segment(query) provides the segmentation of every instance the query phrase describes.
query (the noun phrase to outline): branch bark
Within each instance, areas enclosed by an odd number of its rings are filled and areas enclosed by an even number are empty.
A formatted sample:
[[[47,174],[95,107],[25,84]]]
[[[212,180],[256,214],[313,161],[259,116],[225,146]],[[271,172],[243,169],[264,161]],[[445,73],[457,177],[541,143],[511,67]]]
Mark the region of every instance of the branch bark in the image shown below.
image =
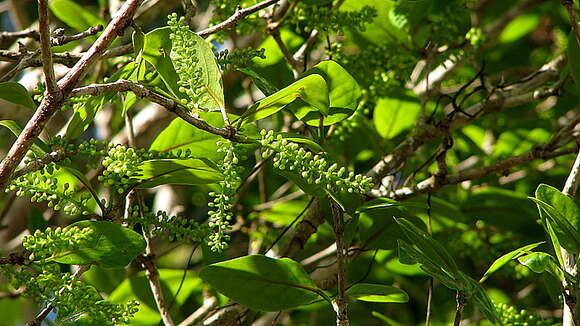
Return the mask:
[[[128,0],[124,4],[118,14],[109,24],[105,30],[91,47],[67,74],[64,78],[59,81],[57,85],[60,91],[56,96],[48,96],[44,98],[33,116],[28,122],[24,129],[10,149],[7,155],[0,164],[0,190],[4,190],[9,181],[14,171],[34,141],[39,135],[48,121],[62,104],[66,97],[80,80],[85,76],[89,69],[117,36],[121,34],[124,29],[129,23],[142,0]]]

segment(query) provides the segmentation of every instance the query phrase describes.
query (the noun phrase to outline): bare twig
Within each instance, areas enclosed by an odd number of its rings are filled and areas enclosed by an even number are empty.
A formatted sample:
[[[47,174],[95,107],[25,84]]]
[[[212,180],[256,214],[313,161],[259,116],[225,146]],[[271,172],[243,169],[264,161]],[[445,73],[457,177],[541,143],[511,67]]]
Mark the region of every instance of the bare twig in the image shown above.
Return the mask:
[[[131,91],[140,97],[149,99],[149,100],[162,106],[166,109],[174,113],[187,122],[198,128],[236,142],[246,142],[247,140],[241,136],[235,135],[230,128],[217,128],[210,125],[203,120],[194,116],[189,110],[185,108],[179,103],[173,100],[158,94],[141,85],[132,82],[127,80],[118,80],[118,81],[106,84],[94,84],[72,90],[70,96],[92,95],[94,96],[106,93],[115,92],[122,92]]]
[[[53,38],[51,42],[52,46],[60,46],[70,42],[82,39],[91,36],[95,35],[103,30],[103,26],[101,25],[96,25],[98,26],[91,27],[85,31],[77,34],[66,36],[65,35],[54,38]]]
[[[344,233],[344,228],[343,213],[341,208],[333,199],[329,199],[330,201],[333,218],[333,225],[336,241],[337,273],[337,282],[338,292],[334,302],[333,303],[336,314],[336,326],[345,326],[349,325],[347,309],[347,303],[345,295],[346,285],[347,280],[346,277]]]
[[[45,125],[62,104],[66,97],[79,81],[85,76],[89,69],[100,57],[106,49],[117,36],[121,34],[124,29],[130,22],[134,13],[143,0],[128,0],[124,4],[118,14],[109,24],[105,30],[91,47],[67,74],[58,82],[57,87],[63,92],[54,96],[49,96],[45,97],[7,154],[0,164],[0,190],[4,190],[12,175],[15,169],[31,146],[43,129]]]
[[[524,104],[543,99],[557,94],[560,86],[536,91],[533,90],[546,82],[558,80],[560,71],[566,60],[562,57],[558,57],[542,67],[530,77],[510,88],[502,90],[496,91],[489,99],[473,105],[465,110],[470,116],[458,115],[446,118],[437,125],[427,124],[422,125],[415,129],[414,133],[412,134],[400,144],[387,156],[381,161],[376,164],[368,173],[371,176],[379,179],[387,175],[390,171],[395,170],[414,152],[420,148],[427,141],[435,138],[447,136],[448,132],[463,126],[482,116],[507,108],[515,107]]]
[[[0,32],[0,43],[10,43],[14,41],[15,40],[23,38],[31,38],[37,41],[41,40],[40,39],[40,33],[37,31],[33,29],[27,29],[27,30],[11,32]]]
[[[48,20],[48,0],[38,0],[39,24],[40,37],[41,53],[43,65],[43,69],[46,83],[47,95],[52,97],[57,95],[56,94],[59,90],[57,86],[52,61],[51,47],[50,26]]]
[[[198,324],[201,321],[210,313],[210,311],[216,307],[218,303],[217,298],[213,296],[206,297],[203,302],[203,305],[194,312],[179,324],[179,326],[190,326]]]
[[[267,0],[247,8],[237,10],[234,14],[224,21],[217,25],[208,28],[198,32],[197,34],[203,37],[220,31],[230,27],[236,24],[240,20],[245,17],[255,12],[268,7],[276,3],[281,0]]]

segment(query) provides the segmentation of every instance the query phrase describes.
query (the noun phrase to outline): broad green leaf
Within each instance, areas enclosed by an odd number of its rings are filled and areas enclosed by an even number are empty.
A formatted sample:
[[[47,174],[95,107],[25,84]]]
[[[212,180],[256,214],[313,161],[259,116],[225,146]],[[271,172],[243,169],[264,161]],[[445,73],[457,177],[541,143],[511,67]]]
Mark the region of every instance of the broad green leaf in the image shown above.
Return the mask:
[[[318,108],[307,105],[300,105],[305,103],[301,101],[293,103],[291,109],[297,117],[312,126],[320,126],[321,113],[324,119],[324,126],[331,125],[347,118],[354,113],[357,107],[361,92],[360,88],[357,82],[350,73],[337,63],[329,60],[321,62],[305,72],[303,76],[317,74],[323,77],[326,82],[328,88],[329,104],[328,112],[323,111]]]
[[[201,83],[202,87],[204,88],[201,93],[202,99],[200,100],[203,104],[203,109],[219,109],[224,107],[224,95],[221,74],[215,54],[214,54],[210,43],[191,30],[187,29],[186,31],[188,39],[196,41],[194,47],[196,59],[198,60],[195,67],[190,67],[197,70],[197,82]],[[170,56],[172,59],[179,55],[172,50]]]
[[[442,267],[433,259],[415,248],[403,240],[397,240],[399,261],[403,264],[412,265],[419,263],[421,270],[435,278],[447,287],[456,290],[463,290],[464,286],[456,276],[452,275],[442,269]]]
[[[536,273],[543,273],[547,269],[550,262],[552,258],[549,254],[541,252],[533,252],[522,256],[517,259],[523,265],[527,267],[531,270]]]
[[[420,101],[416,96],[409,91],[396,97],[384,98],[380,99],[374,109],[373,118],[374,124],[378,133],[385,138],[390,139],[396,136],[402,132],[414,126],[416,119],[420,112]]]
[[[202,159],[155,159],[146,161],[139,165],[139,176],[133,176],[132,179],[136,179],[139,183],[137,188],[141,189],[154,187],[159,185],[168,184],[193,185],[206,184],[214,183],[223,179],[222,175],[208,160]]]
[[[540,200],[548,204],[553,207],[560,212],[563,216],[565,220],[569,221],[576,230],[580,230],[580,210],[574,200],[557,189],[551,186],[544,184],[540,184],[536,190],[536,197]]]
[[[575,35],[574,31],[571,31],[568,36],[568,45],[567,50],[568,54],[567,56],[569,63],[570,69],[577,89],[580,89],[580,46],[579,41]]]
[[[379,284],[358,283],[347,289],[346,294],[360,301],[387,303],[404,303],[408,302],[409,298],[406,292],[396,287]]]
[[[2,82],[0,85],[0,99],[34,110],[36,109],[36,105],[28,92],[25,87],[20,84],[16,82]]]
[[[298,263],[288,258],[275,259],[260,255],[251,255],[217,263],[204,267],[200,273],[200,277],[214,288],[234,301],[259,311],[277,311],[290,309],[310,304],[321,299],[318,293],[322,292]]]
[[[498,270],[510,261],[519,257],[526,254],[535,248],[544,243],[545,242],[539,242],[524,246],[501,256],[500,258],[496,259],[482,277],[479,282],[482,283],[493,273]]]
[[[90,11],[84,6],[82,6],[71,0],[52,0],[49,4],[50,9],[55,15],[59,19],[71,27],[80,32],[82,32],[94,26],[101,25],[106,26],[105,22],[95,14]]]
[[[49,259],[64,264],[73,264],[77,265],[96,264],[107,267],[122,267],[127,265],[145,249],[145,241],[141,235],[130,229],[115,223],[102,221],[90,221],[86,220],[71,224],[69,227],[91,228],[94,232],[90,241],[84,246],[76,250],[62,252]]]
[[[561,246],[570,252],[575,254],[580,253],[580,236],[572,224],[565,218],[564,213],[555,208],[549,204],[537,198],[529,198],[536,203],[541,210],[546,213],[546,216]]]
[[[278,88],[273,85],[266,79],[262,76],[250,68],[243,68],[239,67],[235,69],[247,75],[263,94],[267,96],[271,95],[277,92]]]
[[[145,33],[143,44],[143,58],[153,66],[158,73],[166,88],[167,88],[174,98],[183,98],[184,95],[179,91],[178,82],[179,78],[175,70],[170,57],[172,47],[172,43],[169,36],[171,31],[169,27],[161,27],[153,30],[146,34]]]
[[[395,220],[402,230],[405,235],[409,240],[411,244],[417,248],[417,250],[433,261],[434,265],[449,275],[450,277],[457,278],[458,268],[454,260],[444,247],[425,231],[419,228],[405,218],[395,218]]]
[[[328,88],[326,82],[323,77],[317,74],[312,74],[296,81],[290,85],[271,95],[261,100],[249,109],[242,117],[242,119],[248,119],[248,122],[259,120],[267,117],[279,111],[286,106],[297,99],[300,99],[309,104],[324,114],[328,112],[329,103],[328,94]]]
[[[195,127],[178,117],[156,137],[149,150],[164,151],[175,153],[180,150],[185,151],[190,150],[192,156],[197,157],[204,157],[216,162],[223,158],[223,153],[217,152],[216,142],[221,139],[221,137]],[[223,127],[223,119],[220,113],[216,112],[210,113],[201,113],[199,116],[212,126],[219,127]]]
[[[35,153],[37,156],[41,157],[51,151],[48,145],[38,138],[36,138],[30,150]],[[16,121],[10,120],[0,120],[0,125],[5,127],[9,129],[15,136],[19,136],[23,129]]]

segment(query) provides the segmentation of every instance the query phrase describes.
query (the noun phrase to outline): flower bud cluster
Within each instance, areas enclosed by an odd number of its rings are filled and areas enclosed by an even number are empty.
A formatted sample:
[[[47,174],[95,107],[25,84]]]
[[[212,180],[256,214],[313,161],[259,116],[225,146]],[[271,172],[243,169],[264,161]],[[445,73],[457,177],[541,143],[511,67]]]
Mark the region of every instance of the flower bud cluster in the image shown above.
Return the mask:
[[[230,65],[232,69],[240,67],[245,67],[251,64],[252,60],[257,57],[262,59],[266,58],[264,48],[256,49],[249,47],[242,49],[235,49],[230,53],[227,49],[218,53],[217,57],[218,63],[222,70],[226,70],[227,66]]]
[[[140,212],[139,206],[135,205],[131,210],[128,223],[134,224],[149,225],[153,227],[151,231],[153,235],[167,239],[170,241],[177,241],[191,243],[201,242],[210,232],[209,227],[205,224],[201,225],[193,220],[192,219],[179,216],[169,216],[165,211],[159,211],[156,213],[149,211],[148,207],[144,207],[144,212]]]
[[[265,158],[275,153],[273,160],[273,167],[282,170],[286,170],[294,172],[298,174],[309,184],[315,184],[334,192],[341,192],[358,193],[363,194],[372,189],[373,185],[372,178],[362,175],[357,175],[353,172],[347,172],[345,167],[339,167],[337,163],[330,164],[325,158],[319,155],[314,155],[296,143],[286,140],[280,135],[275,136],[273,131],[268,131],[262,130],[260,133],[262,137],[260,143],[265,149],[262,155]]]
[[[48,228],[43,232],[37,229],[33,235],[25,236],[22,240],[23,247],[27,250],[31,252],[29,258],[31,261],[36,260],[42,260],[60,253],[75,250],[85,245],[93,239],[92,237],[94,232],[92,228],[84,228],[72,227],[62,228],[58,227],[55,229]]]
[[[98,180],[102,182],[106,186],[111,186],[115,185],[117,192],[120,194],[124,193],[133,183],[132,176],[136,175],[139,171],[139,165],[144,161],[153,158],[154,154],[142,149],[127,148],[126,146],[119,145],[109,149],[107,156],[103,159],[102,164],[105,168],[102,175],[98,177]]]
[[[171,30],[170,36],[172,43],[172,49],[170,55],[179,78],[178,84],[179,91],[187,95],[188,99],[184,99],[182,104],[193,110],[199,110],[200,108],[207,107],[213,100],[204,84],[203,79],[202,69],[199,65],[199,60],[196,48],[196,41],[191,35],[192,33],[186,24],[184,17],[177,18],[177,14],[173,13],[169,17],[168,25]]]
[[[343,34],[345,28],[354,31],[365,31],[365,25],[371,23],[377,15],[376,8],[369,6],[363,6],[360,10],[348,11],[340,11],[331,7],[308,5],[304,5],[299,7],[296,14],[292,16],[291,21],[297,25],[301,25],[305,26],[310,30],[315,29],[326,32],[333,32]],[[303,31],[300,27],[299,31]]]
[[[239,161],[237,154],[236,145],[229,141],[226,140],[217,142],[218,152],[224,152],[225,156],[219,167],[221,172],[224,176],[224,180],[218,183],[219,191],[215,192],[210,192],[209,196],[214,198],[208,205],[210,207],[209,216],[209,227],[213,230],[209,237],[208,244],[212,250],[220,252],[227,248],[227,241],[231,238],[225,232],[231,228],[229,223],[233,218],[232,209],[238,187],[241,183]]]
[[[60,167],[51,162],[43,167],[41,170],[30,173],[11,181],[10,185],[7,187],[6,192],[12,191],[16,191],[16,196],[21,197],[28,195],[31,196],[31,202],[37,202],[48,201],[48,206],[57,211],[62,209],[66,214],[73,215],[81,214],[86,215],[90,214],[91,209],[88,206],[91,196],[85,192],[79,192],[67,183],[60,185],[57,177],[51,176],[60,170]]]
[[[500,320],[504,325],[523,326],[547,326],[554,325],[554,322],[551,320],[545,320],[540,317],[525,310],[518,310],[511,306],[501,303],[503,304],[496,304],[495,308]]]

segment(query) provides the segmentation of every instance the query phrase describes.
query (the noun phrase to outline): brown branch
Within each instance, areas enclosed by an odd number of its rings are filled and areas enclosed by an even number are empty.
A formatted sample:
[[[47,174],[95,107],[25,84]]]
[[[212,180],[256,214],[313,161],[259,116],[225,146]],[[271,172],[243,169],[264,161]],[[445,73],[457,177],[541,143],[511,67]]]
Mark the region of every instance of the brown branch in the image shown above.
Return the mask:
[[[52,62],[51,46],[50,27],[48,20],[48,0],[38,0],[39,26],[42,63],[46,84],[47,96],[57,96],[58,89],[54,72],[54,68]]]
[[[333,227],[335,235],[336,243],[337,275],[337,284],[338,292],[333,304],[336,315],[336,326],[348,326],[349,324],[347,309],[347,303],[345,294],[347,281],[346,277],[344,233],[344,227],[343,212],[340,207],[333,199],[329,198],[333,219]]]
[[[67,43],[85,38],[90,36],[94,36],[95,35],[103,30],[103,26],[102,25],[98,25],[94,27],[91,27],[85,31],[80,33],[68,36],[59,36],[55,38],[53,38],[51,42],[52,46],[61,46]]]
[[[276,3],[281,0],[267,0],[247,8],[237,10],[234,14],[224,21],[216,25],[203,30],[196,33],[200,36],[204,37],[208,35],[213,34],[220,31],[230,27],[236,24],[240,20],[245,17],[255,12],[268,7]]]
[[[503,109],[510,108],[546,98],[557,94],[561,86],[559,83],[555,87],[534,91],[532,90],[549,81],[557,81],[559,77],[559,73],[565,63],[564,57],[559,57],[542,67],[530,77],[529,77],[509,88],[495,91],[489,99],[473,105],[465,110],[470,116],[465,116],[461,114],[449,116],[438,124],[424,124],[416,127],[413,133],[401,143],[387,156],[381,161],[376,164],[367,174],[378,179],[387,175],[390,171],[398,169],[410,155],[420,148],[425,142],[437,138],[446,136],[450,131],[461,127],[470,123],[476,119],[491,113],[497,112]]]
[[[140,97],[149,99],[149,100],[162,106],[169,111],[174,113],[185,121],[198,128],[236,142],[247,142],[248,140],[243,137],[236,135],[231,128],[217,128],[210,125],[205,121],[194,116],[190,111],[179,104],[178,102],[158,94],[141,85],[132,82],[127,80],[118,80],[118,81],[106,84],[94,84],[75,89],[70,92],[70,96],[92,95],[95,96],[112,92],[124,92],[131,91]]]
[[[381,191],[371,191],[371,197],[379,197],[388,196],[396,200],[403,200],[439,189],[444,186],[460,183],[464,181],[477,179],[494,174],[500,174],[516,166],[538,159],[549,159],[574,153],[577,150],[570,148],[557,151],[553,149],[545,148],[546,145],[536,147],[530,151],[523,154],[505,159],[488,166],[469,169],[459,173],[439,178],[433,176],[419,183],[412,187],[406,187],[397,189],[390,193],[385,193]]]
[[[61,150],[57,150],[47,154],[40,158],[29,163],[24,167],[14,172],[13,177],[15,179],[20,177],[24,175],[41,169],[51,162],[57,162],[62,160],[73,156],[78,153],[75,151],[69,152],[65,152]]]
[[[37,31],[33,29],[27,29],[27,30],[12,32],[0,32],[0,44],[3,43],[11,43],[14,41],[18,39],[25,38],[31,38],[37,41],[41,40],[40,39],[40,33]]]
[[[105,30],[91,47],[67,74],[56,84],[62,92],[56,96],[49,96],[45,97],[15,142],[10,149],[7,155],[0,164],[0,190],[4,190],[10,179],[15,169],[49,120],[62,104],[65,98],[80,80],[85,76],[89,69],[101,56],[106,49],[118,35],[120,35],[131,20],[134,13],[143,0],[127,0],[119,11],[117,16],[111,21]]]

